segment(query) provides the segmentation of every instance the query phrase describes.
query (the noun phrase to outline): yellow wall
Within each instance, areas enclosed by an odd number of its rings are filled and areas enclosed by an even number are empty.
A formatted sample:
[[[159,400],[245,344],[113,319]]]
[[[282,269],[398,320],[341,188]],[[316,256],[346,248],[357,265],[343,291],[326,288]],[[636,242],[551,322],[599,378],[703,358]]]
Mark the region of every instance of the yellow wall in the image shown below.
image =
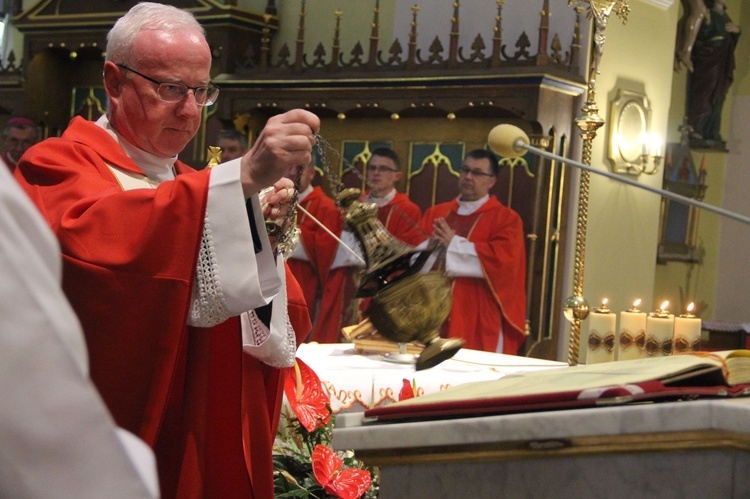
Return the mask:
[[[689,301],[694,301],[703,308],[702,319],[714,319],[717,302],[717,274],[719,262],[720,227],[723,221],[721,216],[701,210],[698,231],[698,244],[705,255],[701,264],[674,262],[656,266],[656,280],[654,290],[654,300],[670,299],[674,305],[678,303],[681,288]],[[723,191],[727,154],[722,152],[704,152],[694,151],[693,156],[696,167],[700,165],[705,155],[707,174],[706,182],[708,186],[704,202],[717,206],[723,206]],[[684,68],[681,72],[675,73],[672,88],[671,108],[669,114],[669,141],[674,142],[679,141],[680,135],[677,127],[681,124],[685,113],[687,74]],[[733,136],[729,126],[732,111],[731,100],[732,96],[750,93],[750,64],[745,57],[738,56],[734,83],[727,100],[722,117],[722,136],[727,141]],[[731,18],[741,26],[750,26],[750,8],[741,9],[741,3],[737,0],[728,0],[728,11]],[[742,35],[735,55],[746,54],[750,43],[746,35]]]
[[[611,310],[620,311],[629,308],[635,298],[643,299],[642,309],[653,309],[653,296],[660,203],[660,196],[599,176],[592,175],[591,181],[585,266],[584,295],[592,306],[598,305],[603,297],[608,297]],[[611,119],[608,105],[620,89],[645,93],[650,102],[652,131],[663,137],[667,135],[671,87],[671,69],[678,7],[674,4],[667,9],[639,0],[630,0],[631,12],[627,24],[623,25],[617,16],[611,15],[605,33],[606,39],[597,85],[597,103],[601,115],[607,122],[594,141],[592,165],[602,169],[609,168],[606,147],[607,128]],[[627,176],[649,186],[660,188],[662,183],[661,175]],[[589,328],[586,323],[581,330]]]

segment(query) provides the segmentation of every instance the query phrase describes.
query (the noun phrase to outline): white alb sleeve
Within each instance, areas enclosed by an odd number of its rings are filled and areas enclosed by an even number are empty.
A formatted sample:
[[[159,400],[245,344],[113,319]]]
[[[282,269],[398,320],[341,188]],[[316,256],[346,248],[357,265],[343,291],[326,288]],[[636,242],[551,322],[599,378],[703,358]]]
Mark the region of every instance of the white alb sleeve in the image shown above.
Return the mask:
[[[345,244],[339,243],[337,247],[337,251],[330,269],[334,269],[344,267],[350,267],[365,268],[364,260],[365,261],[361,246],[354,233],[347,230],[343,230],[340,237],[341,241]],[[352,249],[359,257],[355,256],[349,249]]]
[[[446,275],[454,277],[465,277],[484,278],[484,276],[481,265],[474,243],[463,237],[454,235],[446,251]]]
[[[254,310],[241,314],[243,349],[249,354],[263,362],[274,367],[289,367],[294,365],[296,350],[296,337],[288,314],[284,262],[282,258],[278,258],[278,262],[275,268],[283,282],[282,291],[273,301],[270,328],[266,327],[258,317]]]
[[[258,254],[254,252],[253,239],[240,181],[240,158],[212,167],[205,220],[197,265],[191,308],[188,323],[193,326],[210,327],[249,310],[266,305],[280,292],[281,280],[275,268],[273,252],[265,228],[265,223],[257,196],[251,197],[255,222],[262,248]]]

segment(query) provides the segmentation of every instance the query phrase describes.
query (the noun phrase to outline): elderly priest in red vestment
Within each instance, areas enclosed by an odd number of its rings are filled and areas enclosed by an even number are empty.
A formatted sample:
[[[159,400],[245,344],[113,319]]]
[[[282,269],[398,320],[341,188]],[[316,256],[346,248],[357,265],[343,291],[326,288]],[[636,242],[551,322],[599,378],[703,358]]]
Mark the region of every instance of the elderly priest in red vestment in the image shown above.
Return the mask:
[[[305,314],[296,315],[304,301],[295,282],[288,282],[282,257],[277,257],[264,228],[264,216],[285,219],[279,203],[291,199],[292,182],[281,177],[291,166],[308,164],[320,120],[310,112],[295,110],[271,118],[250,151],[242,157],[198,172],[176,159],[200,127],[203,107],[214,103],[219,91],[210,81],[211,52],[203,29],[188,11],[157,3],[140,3],[119,19],[109,34],[103,76],[110,104],[107,114],[94,123],[75,117],[61,138],[51,138],[29,149],[19,164],[15,175],[39,208],[59,240],[64,258],[63,287],[82,323],[91,360],[91,376],[118,424],[135,433],[155,449],[163,497],[273,497],[272,450],[280,392],[278,367],[293,365],[297,347],[291,321],[299,322],[298,329],[310,328]],[[263,214],[257,192],[273,185]]]
[[[468,153],[462,164],[458,181],[460,195],[454,200],[434,206],[426,211],[422,221],[422,229],[432,234],[432,238],[440,243],[437,266],[453,278],[453,301],[451,311],[445,325],[448,337],[460,337],[465,339],[467,348],[510,354],[517,354],[525,339],[526,302],[525,287],[526,260],[522,220],[515,211],[499,202],[489,191],[496,184],[499,167],[494,154],[478,148]]]

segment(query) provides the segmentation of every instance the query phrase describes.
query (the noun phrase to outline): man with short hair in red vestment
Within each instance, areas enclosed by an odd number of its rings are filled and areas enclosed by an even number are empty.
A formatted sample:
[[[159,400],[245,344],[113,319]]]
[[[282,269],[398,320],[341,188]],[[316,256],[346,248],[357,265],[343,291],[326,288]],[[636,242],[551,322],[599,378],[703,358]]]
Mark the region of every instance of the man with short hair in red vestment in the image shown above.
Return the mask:
[[[302,207],[297,212],[297,225],[301,232],[299,243],[288,260],[288,265],[302,288],[311,318],[315,323],[320,306],[320,301],[323,291],[322,283],[326,281],[339,242],[324,230],[319,223],[335,233],[341,234],[342,218],[335,203],[323,190],[320,186],[313,186],[312,182],[316,173],[314,165],[311,163],[302,168],[299,179],[298,207]],[[287,174],[287,179],[296,180],[299,167],[292,167]],[[317,335],[313,332],[313,337],[316,341],[331,342]]]
[[[388,232],[404,243],[411,245],[417,245],[423,241],[426,235],[419,226],[422,213],[420,208],[410,200],[406,194],[399,192],[396,188],[396,184],[403,176],[400,159],[396,152],[389,148],[382,147],[374,150],[368,162],[366,172],[368,189],[363,198],[363,202],[372,203],[378,205],[378,218]]]
[[[308,111],[296,110],[271,117],[251,150],[242,157],[198,172],[176,159],[199,129],[203,108],[216,100],[219,91],[210,81],[212,55],[202,27],[187,10],[144,1],[120,18],[109,33],[103,77],[110,104],[107,114],[94,123],[75,117],[61,138],[51,138],[27,150],[14,175],[39,208],[59,240],[63,256],[63,288],[82,323],[90,356],[91,377],[118,424],[138,435],[155,450],[162,497],[272,498],[273,494],[272,448],[278,417],[281,389],[279,368],[293,365],[297,348],[295,334],[305,337],[309,324],[301,293],[265,231],[265,218],[285,222],[293,183],[281,177],[291,166],[309,163],[319,119]],[[262,206],[256,194],[269,186]]]
[[[489,191],[496,184],[499,167],[497,160],[489,151],[478,149],[468,153],[462,165],[458,183],[460,195],[450,202],[439,204],[427,210],[422,221],[422,229],[432,233],[432,238],[441,244],[444,255],[444,271],[453,278],[453,303],[447,323],[447,337],[460,337],[466,340],[465,348],[512,354],[516,354],[525,339],[526,302],[525,285],[526,264],[523,226],[520,217],[514,210],[501,204]]]

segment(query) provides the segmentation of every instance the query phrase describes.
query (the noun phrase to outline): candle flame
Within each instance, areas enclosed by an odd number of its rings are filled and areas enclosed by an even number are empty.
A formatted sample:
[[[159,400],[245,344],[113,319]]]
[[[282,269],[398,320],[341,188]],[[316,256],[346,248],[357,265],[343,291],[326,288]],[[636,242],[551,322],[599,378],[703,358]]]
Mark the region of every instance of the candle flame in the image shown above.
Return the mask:
[[[602,299],[602,306],[604,307],[608,303],[608,299],[606,297]]]
[[[687,312],[690,313],[694,308],[694,303],[692,302],[688,305],[687,310]]]
[[[640,297],[633,302],[633,307],[636,308],[640,305],[641,301]]]
[[[665,311],[666,309],[669,305],[669,301],[664,301],[661,306],[660,309],[660,310]]]

